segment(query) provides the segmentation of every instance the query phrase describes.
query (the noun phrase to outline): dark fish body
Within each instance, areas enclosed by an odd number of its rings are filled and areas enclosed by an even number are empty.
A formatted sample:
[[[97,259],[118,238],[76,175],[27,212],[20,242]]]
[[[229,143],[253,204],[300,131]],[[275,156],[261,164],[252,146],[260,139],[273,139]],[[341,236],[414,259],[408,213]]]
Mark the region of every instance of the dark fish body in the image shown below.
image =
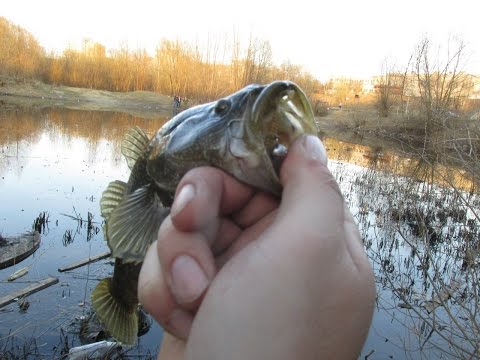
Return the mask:
[[[215,166],[227,172],[239,180],[276,196],[281,196],[281,186],[278,176],[279,169],[291,143],[303,133],[317,134],[311,106],[302,90],[296,84],[286,81],[278,81],[267,85],[251,85],[225,98],[188,109],[177,115],[168,122],[150,139],[138,128],[131,129],[126,135],[122,143],[122,151],[131,170],[128,182],[114,181],[109,184],[101,199],[101,212],[105,220],[104,235],[115,259],[114,273],[112,278],[102,280],[92,292],[92,302],[98,316],[112,335],[119,341],[126,344],[136,343],[138,327],[138,309],[137,286],[139,269],[149,245],[155,240],[160,225],[169,213],[176,187],[183,176],[190,169],[200,166]]]

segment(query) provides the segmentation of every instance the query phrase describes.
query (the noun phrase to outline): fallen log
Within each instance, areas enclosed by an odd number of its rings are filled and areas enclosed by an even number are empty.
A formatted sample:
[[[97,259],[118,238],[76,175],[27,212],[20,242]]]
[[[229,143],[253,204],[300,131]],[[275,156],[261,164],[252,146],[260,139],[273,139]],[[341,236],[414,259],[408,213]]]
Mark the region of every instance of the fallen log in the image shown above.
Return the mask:
[[[0,298],[0,308],[5,306],[13,302],[17,299],[31,294],[37,292],[59,282],[58,278],[52,277],[48,277],[48,278],[37,281],[22,289],[13,292],[7,295]]]
[[[7,280],[10,282],[15,280],[21,277],[26,275],[28,272],[28,267],[23,267],[15,272],[9,276]]]
[[[107,250],[107,252],[99,254],[95,256],[84,259],[64,267],[58,268],[59,273],[60,272],[64,272],[70,270],[72,270],[97,261],[107,258],[111,256],[111,252]]]

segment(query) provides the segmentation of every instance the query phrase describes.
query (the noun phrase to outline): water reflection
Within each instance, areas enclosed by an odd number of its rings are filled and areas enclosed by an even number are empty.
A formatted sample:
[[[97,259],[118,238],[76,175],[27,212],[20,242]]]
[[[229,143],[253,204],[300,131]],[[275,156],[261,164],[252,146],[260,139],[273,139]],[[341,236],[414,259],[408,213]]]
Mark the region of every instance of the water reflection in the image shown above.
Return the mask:
[[[155,119],[144,119],[121,113],[116,113],[92,111],[80,111],[59,109],[55,110],[43,110],[32,112],[23,112],[13,111],[5,112],[0,115],[0,152],[3,156],[0,165],[0,172],[9,158],[22,159],[29,157],[38,158],[45,155],[46,149],[30,147],[31,144],[38,144],[47,141],[67,149],[74,148],[80,144],[88,154],[85,160],[90,164],[96,162],[99,157],[108,155],[115,161],[120,161],[120,144],[125,131],[132,126],[139,126],[149,134],[153,134],[166,120],[165,118]],[[110,147],[105,154],[105,142]]]
[[[365,356],[371,352],[378,358],[392,356],[422,358],[470,358],[479,356],[479,342],[480,304],[478,294],[478,281],[480,273],[480,228],[478,220],[480,199],[478,195],[405,176],[392,176],[391,172],[362,167],[353,167],[345,163],[332,162],[331,167],[358,222],[367,251],[375,270],[378,292],[376,317],[364,351]],[[391,323],[384,321],[390,316]],[[400,348],[406,353],[402,356]]]
[[[112,179],[125,179],[129,171],[120,154],[120,143],[124,132],[131,126],[138,125],[151,134],[163,124],[166,119],[146,120],[120,114],[55,110],[43,110],[34,113],[4,112],[0,116],[0,234],[7,236],[19,234],[38,224],[42,231],[42,244],[35,254],[17,265],[0,271],[0,297],[26,286],[33,281],[52,275],[59,277],[60,283],[28,297],[30,305],[26,312],[20,313],[16,303],[0,309],[0,351],[16,348],[20,355],[38,351],[33,344],[43,344],[46,358],[54,357],[54,348],[67,339],[70,347],[80,343],[76,327],[90,312],[89,298],[96,281],[109,275],[113,269],[108,260],[96,263],[62,274],[58,273],[58,268],[108,250],[100,230],[101,224],[98,202],[102,192]],[[155,355],[161,333],[160,328],[154,324],[149,332],[142,337],[139,344],[132,353],[143,358],[149,354]],[[4,281],[11,273],[26,265],[30,272],[20,280],[9,283]],[[39,225],[39,214],[45,214],[46,221]]]
[[[475,192],[478,186],[478,180],[471,171],[454,164],[445,165],[445,162],[438,159],[438,154],[434,152],[422,152],[412,149],[400,151],[395,151],[378,147],[372,147],[344,142],[331,138],[322,139],[325,144],[330,159],[347,162],[353,164],[381,171],[386,171],[393,174],[411,177],[429,184],[436,184],[448,187],[454,187],[471,192]]]
[[[332,171],[339,182],[346,199],[358,222],[376,277],[379,294],[373,325],[362,356],[379,359],[390,357],[404,358],[406,353],[413,357],[465,355],[476,351],[470,339],[478,339],[478,279],[480,251],[478,218],[480,200],[475,193],[476,186],[466,171],[446,166],[436,157],[404,157],[400,153],[378,147],[372,148],[325,138]],[[48,221],[42,225],[42,246],[32,257],[11,268],[0,271],[0,297],[50,274],[60,277],[60,284],[29,296],[30,308],[21,314],[16,303],[0,309],[0,349],[18,346],[18,351],[32,338],[54,350],[47,356],[58,356],[66,340],[69,346],[81,343],[78,335],[80,324],[90,315],[89,296],[97,281],[113,271],[108,259],[70,272],[58,273],[58,268],[107,250],[102,233],[98,201],[107,184],[114,179],[127,179],[129,171],[120,151],[121,140],[127,129],[136,124],[151,135],[164,123],[165,119],[148,120],[117,113],[75,111],[71,110],[43,110],[30,113],[6,112],[0,114],[0,234],[13,235],[29,230],[40,214],[48,214]],[[161,331],[154,323],[151,330],[141,337],[136,353],[139,357],[155,354]],[[20,282],[9,283],[1,281],[24,265],[31,270]]]
[[[3,156],[0,165],[0,173],[10,157],[15,159],[17,175],[21,172],[25,164],[22,159],[39,157],[43,154],[30,153],[31,149],[30,144],[38,142],[41,137],[47,135],[51,142],[57,142],[60,138],[66,148],[74,147],[80,139],[86,144],[87,160],[89,164],[96,162],[98,157],[107,155],[102,144],[108,142],[108,153],[115,163],[123,161],[120,151],[121,141],[126,130],[133,126],[138,126],[145,130],[147,134],[152,135],[167,119],[145,119],[121,113],[90,111],[82,111],[59,109],[55,110],[44,109],[31,112],[8,111],[0,114],[0,152]],[[445,186],[453,186],[474,192],[475,184],[471,175],[466,170],[459,167],[447,166],[438,161],[435,151],[412,151],[397,152],[379,147],[370,147],[362,145],[343,142],[335,139],[326,137],[322,139],[327,149],[330,159],[344,161],[365,167],[374,168],[380,170],[387,170],[396,174],[414,177],[421,181],[439,184]]]

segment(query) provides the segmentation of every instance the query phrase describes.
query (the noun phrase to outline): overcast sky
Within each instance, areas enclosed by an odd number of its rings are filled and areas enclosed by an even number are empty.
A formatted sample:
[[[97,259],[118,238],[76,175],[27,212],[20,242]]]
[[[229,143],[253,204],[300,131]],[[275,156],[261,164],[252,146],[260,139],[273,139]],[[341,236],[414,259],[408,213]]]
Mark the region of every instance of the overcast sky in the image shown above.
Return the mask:
[[[438,45],[446,48],[449,37],[460,36],[466,44],[470,58],[467,70],[474,73],[480,73],[480,38],[478,0],[404,0],[400,1],[376,0],[333,0],[329,1],[305,0],[236,0],[182,0],[178,1],[150,0],[123,1],[89,0],[76,1],[58,0],[3,0],[0,6],[0,15],[31,32],[45,49],[61,52],[68,46],[79,47],[85,37],[104,44],[108,50],[127,43],[130,49],[143,48],[153,55],[156,46],[162,38],[204,42],[207,37],[218,38],[225,35],[233,38],[234,33],[240,34],[245,47],[249,34],[269,41],[272,47],[274,62],[279,63],[288,60],[303,67],[321,80],[336,76],[363,78],[380,73],[382,63],[386,57],[400,66],[406,64],[417,43],[426,35]]]

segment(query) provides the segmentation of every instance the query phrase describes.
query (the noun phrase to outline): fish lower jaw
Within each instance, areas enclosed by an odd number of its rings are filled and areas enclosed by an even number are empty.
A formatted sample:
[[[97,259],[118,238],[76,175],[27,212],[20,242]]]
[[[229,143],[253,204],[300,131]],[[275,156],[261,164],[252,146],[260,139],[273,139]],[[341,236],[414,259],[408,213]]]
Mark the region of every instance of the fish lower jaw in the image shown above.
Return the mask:
[[[245,183],[257,188],[278,196],[281,189],[280,181],[278,177],[271,165],[270,162],[262,161],[261,157],[257,155],[240,158],[236,158],[229,172],[236,178]]]

